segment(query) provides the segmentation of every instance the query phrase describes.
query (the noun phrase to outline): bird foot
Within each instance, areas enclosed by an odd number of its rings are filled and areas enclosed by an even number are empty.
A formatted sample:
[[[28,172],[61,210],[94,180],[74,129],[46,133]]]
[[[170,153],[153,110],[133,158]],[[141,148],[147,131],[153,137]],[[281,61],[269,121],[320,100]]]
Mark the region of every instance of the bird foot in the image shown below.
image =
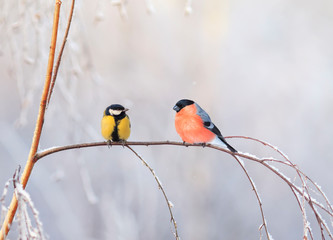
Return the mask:
[[[108,148],[111,148],[112,147],[112,143],[111,140],[108,140],[107,143]]]
[[[124,140],[119,141],[122,143],[122,147],[124,148],[126,144],[126,141]]]

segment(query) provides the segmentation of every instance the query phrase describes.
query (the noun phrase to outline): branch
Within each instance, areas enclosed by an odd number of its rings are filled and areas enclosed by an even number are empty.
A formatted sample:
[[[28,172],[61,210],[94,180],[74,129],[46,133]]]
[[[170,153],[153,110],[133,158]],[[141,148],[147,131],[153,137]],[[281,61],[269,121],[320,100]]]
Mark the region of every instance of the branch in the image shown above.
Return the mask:
[[[235,157],[239,157],[259,163],[268,169],[284,181],[290,188],[294,194],[303,215],[304,229],[303,238],[307,240],[307,233],[309,233],[311,238],[313,239],[311,230],[306,217],[304,203],[301,203],[299,196],[305,201],[307,202],[316,217],[321,233],[323,240],[324,238],[324,230],[332,240],[333,237],[328,226],[323,219],[316,208],[318,207],[327,213],[331,217],[333,217],[333,211],[328,199],[320,187],[311,180],[310,182],[316,187],[318,191],[324,198],[328,207],[326,207],[319,202],[315,201],[310,195],[309,189],[306,183],[309,179],[306,174],[305,174],[280,151],[271,145],[260,140],[246,137],[240,137],[260,142],[265,145],[270,147],[279,152],[285,159],[284,161],[272,158],[261,158],[248,154],[239,152],[235,153],[223,148],[209,144],[201,145],[203,144],[190,144],[181,142],[169,141],[158,141],[126,142],[125,146],[142,146],[165,145],[169,145],[185,147],[206,147],[215,149],[229,154]],[[57,152],[73,149],[102,146],[108,146],[108,142],[94,142],[90,143],[84,143],[58,147],[55,147],[40,151],[34,156],[34,163],[44,157]],[[274,166],[270,164],[271,162],[273,163],[282,164],[295,170],[299,176],[302,184],[300,188]],[[262,215],[263,223],[260,228],[265,227],[267,237],[270,238],[267,228],[266,221],[261,206],[262,204],[253,182],[245,168],[243,168],[256,194]],[[125,145],[122,143],[113,142],[111,146],[123,146]],[[239,164],[243,166],[240,159]]]
[[[234,153],[227,149],[222,148],[215,145],[210,144],[206,144],[204,147],[212,148],[223,152],[253,161],[261,164],[269,169],[287,183],[292,186],[292,187],[298,194],[303,195],[302,191],[291,182],[288,178],[278,171],[275,167],[268,164],[267,162],[271,162],[280,163],[290,167],[295,167],[296,165],[291,162],[290,163],[279,160],[272,158],[259,158],[255,156],[244,153],[238,152]],[[35,155],[34,161],[36,162],[40,159],[46,156],[57,152],[69,150],[74,149],[91,147],[104,146],[108,146],[108,142],[93,142],[91,143],[83,143],[57,147],[53,147],[39,152]],[[126,145],[137,146],[147,146],[164,145],[168,145],[188,147],[203,147],[201,143],[194,144],[182,143],[184,142],[171,141],[165,140],[167,141],[139,141],[141,142],[130,141],[126,142]],[[315,202],[314,204],[326,211],[326,212],[333,217],[333,213],[330,209],[326,209],[321,205]],[[123,143],[119,142],[112,142],[112,146],[123,146]],[[299,170],[305,177],[306,175],[304,173]],[[329,202],[326,196],[325,199],[329,204]],[[322,193],[324,196],[326,194]],[[308,202],[308,197],[306,197]]]
[[[303,199],[307,201],[315,216],[321,231],[322,239],[325,239],[324,235],[324,231],[323,226],[328,234],[333,240],[333,236],[329,229],[327,225],[317,210],[314,205],[315,205],[323,210],[333,218],[333,210],[332,206],[330,202],[325,194],[317,184],[298,168],[298,166],[292,163],[287,156],[280,150],[276,147],[264,141],[255,138],[243,136],[230,136],[226,138],[238,138],[252,140],[260,143],[264,145],[269,147],[280,154],[286,161],[280,161],[272,160],[274,161],[288,166],[293,168],[296,172],[302,184],[302,194],[298,191],[297,191]],[[304,231],[303,238],[307,240],[307,234],[308,232],[313,240],[312,232],[307,220],[304,204],[305,203],[301,204],[293,186],[289,185],[289,186],[294,194],[302,213],[304,227]],[[309,180],[311,184],[313,184],[319,193],[323,198],[326,202],[327,208],[326,208],[321,204],[311,198],[308,185],[307,186],[306,180]]]
[[[126,145],[125,146],[129,149],[141,160],[143,164],[147,167],[154,177],[156,182],[157,182],[159,188],[162,192],[168,207],[171,218],[171,222],[173,223],[175,231],[174,233],[176,240],[178,240],[180,239],[178,234],[177,225],[175,219],[173,215],[172,209],[171,209],[173,205],[172,204],[169,200],[159,179],[155,173],[155,172],[141,156],[134,150],[130,146]]]
[[[295,186],[288,178],[278,171],[275,167],[268,164],[267,162],[272,162],[284,164],[284,165],[295,168],[296,165],[291,162],[290,163],[279,160],[272,158],[259,158],[255,156],[244,153],[238,152],[234,153],[227,149],[222,148],[215,145],[210,144],[206,144],[204,147],[212,148],[226,153],[253,161],[261,164],[269,169],[283,180],[295,190],[298,194],[303,195],[301,189]],[[93,147],[102,146],[108,146],[108,143],[104,141],[105,142],[100,142],[84,143],[62,146],[58,147],[54,147],[41,151],[36,154],[34,158],[34,162],[36,162],[40,159],[48,155],[58,152],[74,149]],[[167,141],[130,141],[126,142],[126,145],[135,146],[147,146],[164,145],[168,145],[188,147],[203,147],[201,143],[192,144],[174,141]],[[112,146],[123,146],[123,142],[112,142]],[[331,207],[328,209],[323,208],[327,213],[333,217],[333,211],[330,211]],[[312,202],[320,208],[324,207],[315,202]],[[306,175],[304,173],[299,170],[305,177]],[[326,197],[325,200],[329,203],[328,199]],[[307,201],[310,199],[306,196]]]
[[[260,232],[260,237],[261,235],[261,231],[262,227],[264,227],[267,238],[269,240],[271,239],[271,237],[268,231],[267,222],[265,218],[264,212],[262,207],[262,203],[258,192],[254,182],[250,176],[244,165],[243,161],[236,156],[233,156],[237,161],[241,167],[249,181],[256,196],[261,214],[262,219],[262,223],[263,222],[259,228]],[[260,238],[261,240],[261,237]]]
[[[68,21],[65,33],[63,40],[57,59],[54,69],[54,73],[52,79],[47,100],[47,106],[49,105],[50,99],[53,92],[53,88],[54,88],[58,72],[62,57],[63,52],[66,44],[70,28],[72,20],[73,12],[74,10],[75,0],[72,0],[72,2],[70,12],[68,19]]]
[[[69,145],[66,146],[54,147],[44,150],[41,151],[36,154],[34,160],[36,162],[40,159],[46,156],[57,152],[75,149],[92,147],[103,146],[108,146],[108,142],[93,142],[91,143],[85,143]],[[203,145],[201,144],[190,144],[181,142],[171,141],[165,140],[167,141],[157,141],[153,142],[149,141],[136,142],[132,141],[128,141],[127,140],[126,145],[136,146],[135,145],[140,146],[144,146],[163,145],[170,145],[181,146],[190,147],[188,146],[201,147],[202,149]],[[111,142],[112,146],[122,146],[125,145],[121,142]],[[221,151],[232,154],[232,152],[226,149],[220,148]],[[211,145],[206,145],[207,147]]]

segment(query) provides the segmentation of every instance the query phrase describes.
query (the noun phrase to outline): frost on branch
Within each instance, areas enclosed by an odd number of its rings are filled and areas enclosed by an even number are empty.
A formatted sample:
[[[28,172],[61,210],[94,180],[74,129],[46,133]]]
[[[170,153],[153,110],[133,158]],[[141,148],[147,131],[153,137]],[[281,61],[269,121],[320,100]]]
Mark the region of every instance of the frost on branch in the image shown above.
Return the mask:
[[[42,223],[39,218],[39,211],[35,208],[30,196],[27,191],[25,191],[20,183],[16,182],[15,184],[15,188],[14,192],[18,201],[18,205],[16,217],[16,220],[18,224],[18,229],[19,235],[18,239],[27,239],[44,240],[45,238]],[[33,217],[33,221],[34,221],[36,226],[34,227],[31,219],[27,210],[30,209],[32,213]]]
[[[0,212],[0,216],[1,224],[4,220],[4,218],[7,213],[7,209],[8,210],[5,206],[5,198],[7,194],[9,185],[10,184],[10,180],[8,180],[5,184],[5,186],[2,194],[0,200],[1,208]]]

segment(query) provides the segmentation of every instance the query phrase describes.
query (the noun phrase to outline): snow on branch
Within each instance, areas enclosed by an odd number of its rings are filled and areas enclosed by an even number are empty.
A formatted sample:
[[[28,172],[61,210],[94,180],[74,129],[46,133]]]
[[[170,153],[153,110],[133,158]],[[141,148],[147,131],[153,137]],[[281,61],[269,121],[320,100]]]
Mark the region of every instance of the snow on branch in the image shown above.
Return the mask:
[[[271,173],[279,177],[289,187],[293,194],[301,212],[303,221],[303,239],[315,239],[306,210],[306,205],[309,207],[310,211],[315,217],[315,221],[319,228],[322,240],[327,236],[333,240],[332,228],[333,208],[328,198],[320,186],[308,176],[281,151],[276,147],[264,141],[253,138],[241,136],[233,136],[225,138],[238,138],[258,142],[278,153],[282,159],[276,159],[271,157],[265,158],[260,158],[251,154],[239,152],[235,153],[223,148],[209,144],[204,145],[204,147],[211,148],[224,152],[233,156],[239,164],[249,181],[256,196],[261,214],[262,223],[259,227],[260,240],[262,237],[263,228],[267,239],[273,239],[269,232],[267,223],[263,208],[264,204],[260,198],[259,193],[251,176],[245,165],[244,160],[256,162],[271,171]],[[28,193],[23,188],[21,184],[14,178],[15,187],[14,191],[18,201],[18,221],[21,236],[40,239],[45,239],[41,223],[38,216],[38,212],[35,208]],[[122,143],[112,143],[112,146],[124,146],[133,152],[149,170],[153,176],[166,201],[174,228],[174,235],[177,240],[179,239],[177,225],[172,212],[173,205],[167,196],[161,182],[155,172],[142,157],[130,146],[141,146],[170,145],[184,147],[203,147],[203,144],[190,144],[172,141],[136,142],[130,142]],[[63,151],[91,147],[108,146],[108,142],[94,142],[90,143],[84,143],[58,147],[54,147],[39,151],[34,157],[33,161],[36,163],[41,159],[51,154]],[[295,171],[297,178],[292,181],[290,177],[278,168],[279,165],[286,167]],[[5,213],[4,200],[7,194],[9,184],[9,180],[5,185],[0,201],[3,214]],[[31,221],[27,212],[27,208],[31,209],[36,227],[32,227]],[[320,200],[314,199],[313,194],[320,198]],[[330,219],[330,224],[326,223],[325,219]]]
[[[268,230],[267,222],[263,210],[263,204],[261,200],[257,189],[254,182],[244,164],[244,160],[253,161],[265,167],[287,184],[294,195],[299,207],[300,212],[302,213],[303,225],[303,239],[314,239],[313,233],[307,215],[305,208],[306,203],[310,208],[312,213],[315,217],[320,230],[321,235],[324,240],[326,235],[331,239],[333,239],[333,234],[331,233],[332,221],[328,225],[323,216],[320,214],[319,209],[325,214],[325,218],[333,219],[333,208],[328,198],[319,185],[308,176],[281,151],[276,147],[264,141],[249,137],[239,136],[225,137],[227,138],[238,138],[258,142],[278,153],[282,159],[276,159],[271,157],[265,158],[260,158],[251,154],[238,152],[239,153],[234,153],[226,149],[214,145],[208,144],[204,145],[204,147],[212,148],[224,152],[233,156],[238,162],[248,179],[256,196],[261,213],[262,223],[259,228],[260,234],[260,240],[262,237],[262,229],[264,228],[267,239],[273,239]],[[179,142],[170,141],[138,142],[134,142],[121,143],[112,143],[112,146],[125,146],[135,153],[138,158],[139,157],[152,173],[160,188],[162,188],[161,183],[154,171],[130,146],[144,146],[165,145],[169,145],[187,147],[203,147],[203,144],[190,144]],[[48,155],[58,152],[73,149],[102,146],[108,146],[107,142],[94,142],[92,143],[84,143],[52,148],[38,152],[35,156],[34,161],[35,162]],[[299,186],[284,173],[274,165],[282,165],[295,171],[300,184]],[[172,220],[176,229],[176,224],[172,215],[170,202],[167,198],[163,189],[161,189],[168,204]],[[321,197],[324,201],[317,201],[312,195],[315,194]],[[178,236],[176,231],[175,237]]]
[[[39,218],[39,212],[35,207],[33,202],[28,192],[24,189],[22,184],[21,184],[19,179],[20,165],[16,170],[12,178],[6,182],[2,195],[0,199],[1,205],[1,219],[2,223],[4,220],[3,218],[7,212],[8,209],[5,206],[5,201],[10,183],[12,182],[14,186],[14,194],[16,198],[18,203],[17,208],[16,221],[18,225],[18,239],[27,239],[44,240],[46,239],[43,228],[42,223]],[[33,217],[33,222],[29,214],[29,209],[32,213]]]

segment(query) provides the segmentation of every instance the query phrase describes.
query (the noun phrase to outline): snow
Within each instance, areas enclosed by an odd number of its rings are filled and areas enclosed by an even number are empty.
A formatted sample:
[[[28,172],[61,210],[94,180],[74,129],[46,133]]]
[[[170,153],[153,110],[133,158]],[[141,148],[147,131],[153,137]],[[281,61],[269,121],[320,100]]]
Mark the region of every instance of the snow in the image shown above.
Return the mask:
[[[54,147],[45,148],[47,149],[42,149],[38,151],[39,154],[45,152],[50,151],[54,151],[52,150],[62,147],[60,146],[52,146]]]
[[[272,165],[268,164],[266,165],[268,166],[276,172],[290,183],[292,184],[292,182],[290,178],[285,175],[276,167]]]
[[[260,158],[253,154],[241,152],[239,152],[237,153],[245,155],[251,158],[255,158],[260,160]]]
[[[16,218],[18,219],[19,233],[19,238],[22,239],[30,239],[43,240],[45,239],[44,232],[42,227],[42,223],[39,218],[39,213],[35,207],[27,191],[24,190],[22,184],[18,183],[16,183],[15,194],[18,201],[17,215]],[[36,227],[33,227],[31,221],[28,211],[27,207],[29,207],[33,215],[36,225]]]

